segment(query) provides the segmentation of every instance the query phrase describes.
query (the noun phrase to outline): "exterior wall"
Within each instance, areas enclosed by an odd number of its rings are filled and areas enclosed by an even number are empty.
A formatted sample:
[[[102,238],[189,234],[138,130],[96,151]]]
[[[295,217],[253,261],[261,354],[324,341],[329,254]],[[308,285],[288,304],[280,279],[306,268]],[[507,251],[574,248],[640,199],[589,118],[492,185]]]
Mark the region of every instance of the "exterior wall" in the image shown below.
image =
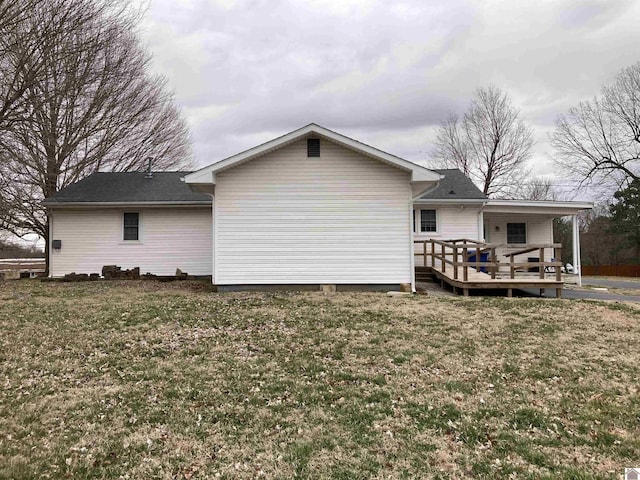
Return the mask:
[[[414,239],[419,240],[428,239],[432,238],[440,240],[459,239],[459,238],[478,239],[478,215],[480,210],[480,206],[472,205],[431,205],[420,204],[414,205],[415,225],[415,230]],[[436,214],[437,232],[419,232],[420,224],[420,217],[419,210],[424,209],[436,209]]]
[[[527,227],[527,244],[546,244],[553,243],[553,217],[548,215],[536,214],[500,213],[488,213],[484,212],[484,221],[487,228],[487,242],[494,244],[507,244],[507,223],[526,223]],[[496,253],[500,262],[505,262],[509,260],[504,256],[510,252],[519,250],[521,247],[514,248],[503,248],[497,249]],[[517,261],[526,262],[528,257],[539,257],[539,253],[535,251],[527,254],[516,256]],[[554,256],[552,249],[545,249],[545,258],[548,262]],[[500,231],[495,231],[497,227]]]
[[[415,224],[414,241],[433,239],[440,240],[463,239],[461,238],[476,240],[478,239],[478,228],[480,205],[466,205],[461,209],[461,205],[434,205],[418,204],[414,206]],[[420,226],[420,216],[419,209],[436,209],[436,224],[437,232],[419,232]],[[415,257],[415,266],[422,266],[424,261],[423,253],[424,245],[420,244],[414,244],[414,252],[420,252]],[[427,245],[428,252],[431,247]]]
[[[549,214],[530,213],[525,211],[508,213],[493,213],[484,211],[483,220],[486,227],[486,235],[485,242],[493,244],[507,244],[507,223],[527,223],[527,244],[548,244],[553,243],[553,216]],[[442,205],[415,205],[416,225],[416,230],[419,229],[419,209],[437,209],[437,232],[421,233],[417,232],[413,235],[415,240],[427,240],[432,238],[438,240],[445,240],[466,238],[476,240],[478,239],[478,227],[480,207],[467,206],[461,211],[460,206]],[[512,251],[520,251],[521,247],[508,248],[504,247],[495,251],[500,262],[505,263],[509,260],[505,255]],[[422,254],[424,245],[420,244],[414,244],[414,252],[419,253],[415,257],[415,264],[419,266],[423,265],[424,259]],[[529,257],[539,257],[539,253],[536,251],[526,254],[515,256],[517,262],[526,262]],[[548,262],[554,256],[553,249],[545,249],[545,258]],[[431,247],[427,245],[427,252]],[[428,264],[431,259],[427,259]]]
[[[306,139],[301,139],[266,155],[216,174],[215,211],[215,254],[214,282],[219,285],[268,284],[387,284],[410,283],[412,278],[410,224],[411,183],[409,173],[322,139],[320,158],[307,158]]]
[[[56,209],[52,210],[52,227],[51,238],[62,241],[61,251],[51,250],[51,276],[59,277],[71,272],[82,273],[100,273],[104,265],[117,265],[125,269],[140,267],[141,273],[150,273],[158,275],[175,275],[177,267],[191,275],[212,275],[212,217],[211,206],[196,208],[152,208],[86,209],[82,210]],[[138,242],[123,242],[123,211],[139,212],[140,238]]]

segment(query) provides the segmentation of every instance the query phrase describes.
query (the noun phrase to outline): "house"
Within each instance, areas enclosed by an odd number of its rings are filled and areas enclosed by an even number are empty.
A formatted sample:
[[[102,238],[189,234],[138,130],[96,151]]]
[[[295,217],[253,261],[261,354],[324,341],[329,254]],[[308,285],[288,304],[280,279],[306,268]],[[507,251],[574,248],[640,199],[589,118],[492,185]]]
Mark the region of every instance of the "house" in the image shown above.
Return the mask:
[[[50,217],[50,276],[59,277],[71,272],[84,273],[99,272],[104,264],[117,264],[125,268],[139,266],[142,272],[172,276],[178,268],[193,275],[211,275],[213,283],[223,288],[271,285],[317,285],[364,286],[390,289],[405,284],[415,285],[416,240],[466,238],[508,244],[503,253],[526,243],[553,243],[552,221],[556,216],[575,215],[590,203],[489,200],[459,170],[431,170],[322,127],[312,124],[193,172],[169,172],[95,173],[44,200]]]

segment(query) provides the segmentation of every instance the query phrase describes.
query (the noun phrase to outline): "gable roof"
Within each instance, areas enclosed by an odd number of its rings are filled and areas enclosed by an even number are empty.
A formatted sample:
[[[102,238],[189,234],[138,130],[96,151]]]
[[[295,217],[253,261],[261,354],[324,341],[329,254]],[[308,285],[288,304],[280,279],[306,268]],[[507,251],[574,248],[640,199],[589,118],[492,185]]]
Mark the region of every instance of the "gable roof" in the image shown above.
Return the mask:
[[[212,199],[209,195],[197,192],[181,181],[182,177],[190,172],[153,172],[153,179],[146,178],[146,172],[97,172],[63,189],[44,200],[43,204],[50,207],[59,205],[106,204],[211,204]]]
[[[432,170],[375,148],[313,123],[250,149],[214,163],[199,170],[185,176],[184,182],[195,184],[215,184],[215,174],[244,162],[248,161],[275,150],[302,138],[312,135],[332,141],[342,146],[358,152],[364,155],[384,162],[410,172],[412,182],[435,182],[441,179],[440,175]]]
[[[418,201],[425,200],[425,201],[434,200],[475,200],[482,201],[488,198],[463,172],[458,169],[434,169],[433,171],[440,174],[444,177],[435,188],[431,190],[421,197]]]

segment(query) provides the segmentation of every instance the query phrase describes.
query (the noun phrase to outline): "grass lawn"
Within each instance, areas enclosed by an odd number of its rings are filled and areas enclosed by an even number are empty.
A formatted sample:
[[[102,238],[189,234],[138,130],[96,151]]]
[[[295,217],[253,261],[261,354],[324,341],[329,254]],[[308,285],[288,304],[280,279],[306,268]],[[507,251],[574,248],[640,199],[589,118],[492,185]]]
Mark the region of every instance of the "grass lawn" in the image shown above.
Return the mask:
[[[545,299],[470,298],[421,296],[392,298],[382,294],[258,293],[215,294],[194,283],[106,282],[71,284],[24,281],[0,283],[0,478],[422,478],[600,479],[621,477],[624,468],[640,464],[640,305]]]

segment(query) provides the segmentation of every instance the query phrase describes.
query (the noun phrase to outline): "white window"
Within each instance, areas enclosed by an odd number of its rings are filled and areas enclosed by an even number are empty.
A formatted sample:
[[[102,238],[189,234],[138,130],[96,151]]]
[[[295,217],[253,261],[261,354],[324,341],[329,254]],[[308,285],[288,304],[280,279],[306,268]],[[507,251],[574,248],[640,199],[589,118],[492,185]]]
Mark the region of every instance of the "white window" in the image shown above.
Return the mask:
[[[139,241],[139,212],[125,212],[123,215],[123,241]]]
[[[507,244],[526,244],[526,223],[507,223]]]
[[[414,215],[413,219],[414,223],[414,230],[418,233],[434,233],[438,231],[438,215],[434,209],[430,209],[426,210],[418,210],[417,213],[417,220],[415,215]],[[416,220],[418,221],[418,225],[415,224]],[[415,228],[417,225],[417,229]]]

